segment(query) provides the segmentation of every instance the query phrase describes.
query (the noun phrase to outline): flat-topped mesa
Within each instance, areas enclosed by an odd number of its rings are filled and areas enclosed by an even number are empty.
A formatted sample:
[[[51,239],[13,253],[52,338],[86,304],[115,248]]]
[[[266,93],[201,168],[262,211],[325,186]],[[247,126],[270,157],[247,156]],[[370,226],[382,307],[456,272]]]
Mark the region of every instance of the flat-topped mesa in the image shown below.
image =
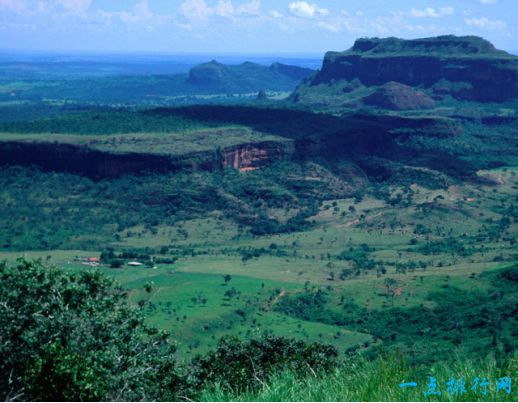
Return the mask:
[[[354,82],[367,87],[384,85],[389,82],[396,82],[426,90],[429,94],[439,98],[446,95],[450,95],[457,99],[485,102],[501,102],[518,97],[518,57],[497,49],[489,42],[476,36],[440,36],[438,37],[412,40],[367,38],[357,40],[352,48],[344,52],[328,52],[325,57],[322,69],[312,79],[301,86],[307,92],[321,84],[333,85],[337,82]],[[303,97],[293,98],[304,102]]]
[[[490,42],[482,38],[474,36],[467,36],[459,37],[452,35],[443,36],[410,40],[406,40],[393,37],[380,39],[381,38],[361,38],[357,40],[352,48],[343,53],[369,55],[373,56],[379,54],[385,55],[391,53],[401,55],[420,55],[425,54],[443,57],[448,56],[462,57],[463,56],[484,55],[498,57],[506,57],[510,55],[505,52],[497,50]]]

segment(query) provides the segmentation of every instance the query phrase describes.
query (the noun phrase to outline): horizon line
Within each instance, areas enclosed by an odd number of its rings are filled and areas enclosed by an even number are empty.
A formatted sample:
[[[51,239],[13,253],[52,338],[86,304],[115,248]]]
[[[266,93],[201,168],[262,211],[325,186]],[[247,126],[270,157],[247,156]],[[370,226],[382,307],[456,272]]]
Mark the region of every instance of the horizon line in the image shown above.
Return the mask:
[[[16,53],[25,54],[33,54],[78,55],[121,55],[174,56],[192,55],[195,56],[217,55],[226,56],[255,56],[262,57],[285,56],[321,57],[328,51],[300,52],[289,51],[255,52],[223,51],[159,51],[137,50],[53,50],[31,49],[18,49],[0,48],[0,54]]]

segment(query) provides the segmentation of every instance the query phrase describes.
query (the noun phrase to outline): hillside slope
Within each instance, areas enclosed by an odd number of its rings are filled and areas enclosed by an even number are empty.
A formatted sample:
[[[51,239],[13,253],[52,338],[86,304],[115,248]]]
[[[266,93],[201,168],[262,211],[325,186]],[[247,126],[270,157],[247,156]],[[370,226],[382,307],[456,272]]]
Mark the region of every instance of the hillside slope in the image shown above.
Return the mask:
[[[496,49],[492,44],[482,38],[472,37],[441,36],[433,38],[406,40],[394,38],[378,39],[358,39],[352,48],[344,52],[328,52],[325,56],[322,68],[317,74],[297,88],[292,97],[293,102],[309,105],[336,105],[349,103],[353,101],[360,102],[379,87],[391,81],[422,89],[439,101],[448,96],[458,100],[466,100],[480,102],[502,102],[518,98],[518,57]]]

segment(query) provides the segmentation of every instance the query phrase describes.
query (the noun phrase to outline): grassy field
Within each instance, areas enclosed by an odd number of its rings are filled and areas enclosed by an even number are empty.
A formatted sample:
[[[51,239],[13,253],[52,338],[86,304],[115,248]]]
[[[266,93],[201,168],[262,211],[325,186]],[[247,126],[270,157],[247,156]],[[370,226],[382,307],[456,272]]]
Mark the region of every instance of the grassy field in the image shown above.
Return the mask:
[[[497,185],[455,185],[446,190],[430,190],[413,185],[410,203],[394,206],[379,198],[369,196],[360,201],[352,199],[331,200],[324,202],[314,218],[315,226],[308,231],[257,237],[241,232],[236,224],[223,218],[216,212],[206,218],[180,221],[174,226],[160,225],[151,229],[140,225],[123,231],[113,246],[116,250],[170,247],[167,253],[178,258],[175,264],[158,264],[153,268],[100,268],[130,290],[132,301],[148,300],[147,314],[150,323],[170,331],[178,342],[179,354],[186,359],[213,348],[220,337],[230,333],[249,339],[265,331],[310,341],[316,340],[334,345],[343,353],[352,348],[363,349],[375,343],[370,332],[318,321],[306,320],[288,315],[276,308],[284,299],[321,291],[326,293],[325,309],[331,312],[341,312],[343,304],[353,304],[369,312],[388,311],[392,309],[433,308],[438,304],[429,295],[449,288],[469,292],[490,290],[490,281],[482,274],[505,267],[518,260],[513,240],[518,232],[516,222],[509,223],[496,238],[487,238],[515,202],[517,182],[516,169],[498,169],[478,173],[496,180]],[[99,256],[100,251],[52,250],[23,252],[1,252],[0,258],[10,260],[17,257],[38,258],[71,270],[81,270],[86,268],[73,260],[77,256]],[[390,298],[385,283],[387,277],[394,279],[399,291]],[[449,238],[462,241],[462,249],[452,249],[441,241]],[[391,196],[406,192],[403,188],[394,187],[389,189]],[[145,284],[152,284],[154,292],[150,296],[143,291]],[[374,269],[364,269],[369,262],[374,262]],[[225,282],[224,275],[230,275],[231,279]],[[251,250],[250,259],[243,258]]]

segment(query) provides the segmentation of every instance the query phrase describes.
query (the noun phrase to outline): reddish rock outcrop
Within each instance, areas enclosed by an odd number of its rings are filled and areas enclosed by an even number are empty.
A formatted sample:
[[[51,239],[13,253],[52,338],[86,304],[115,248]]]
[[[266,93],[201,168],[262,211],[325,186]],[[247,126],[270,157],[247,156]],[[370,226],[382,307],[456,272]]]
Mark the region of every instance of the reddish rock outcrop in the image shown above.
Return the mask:
[[[67,172],[82,175],[96,179],[117,177],[127,174],[143,172],[174,172],[182,170],[205,170],[212,171],[227,167],[231,167],[244,172],[253,170],[283,159],[291,158],[294,151],[294,143],[287,141],[269,141],[246,144],[241,144],[225,148],[220,153],[212,151],[188,153],[183,155],[159,155],[151,153],[114,153],[93,149],[86,145],[77,145],[40,141],[6,141],[0,143],[0,165],[22,165],[29,166],[34,165],[49,171]]]
[[[261,142],[263,143],[250,144],[246,144],[233,147],[224,150],[223,159],[224,167],[231,167],[242,172],[252,171],[256,169],[276,161],[283,159],[292,155],[294,148],[290,143],[270,142]]]

